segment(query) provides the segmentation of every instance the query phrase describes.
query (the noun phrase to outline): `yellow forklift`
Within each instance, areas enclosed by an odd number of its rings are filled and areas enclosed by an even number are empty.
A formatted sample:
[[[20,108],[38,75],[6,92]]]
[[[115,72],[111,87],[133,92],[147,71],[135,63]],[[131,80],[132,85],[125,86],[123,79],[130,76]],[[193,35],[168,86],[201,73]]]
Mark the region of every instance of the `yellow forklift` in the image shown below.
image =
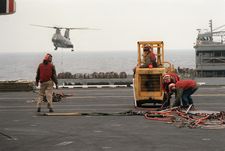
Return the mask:
[[[164,59],[164,45],[163,41],[139,41],[137,42],[138,48],[138,54],[137,65],[134,74],[133,84],[134,98],[134,103],[135,107],[141,107],[142,105],[143,104],[148,103],[152,103],[155,105],[164,103],[164,93],[162,88],[163,82],[162,84],[163,79],[162,78],[164,73],[174,72],[174,68],[171,64],[170,62],[165,62]],[[143,51],[144,47],[147,46],[147,45],[151,47],[156,56],[157,67],[152,67],[142,68],[141,66],[143,62],[143,57],[142,59]]]

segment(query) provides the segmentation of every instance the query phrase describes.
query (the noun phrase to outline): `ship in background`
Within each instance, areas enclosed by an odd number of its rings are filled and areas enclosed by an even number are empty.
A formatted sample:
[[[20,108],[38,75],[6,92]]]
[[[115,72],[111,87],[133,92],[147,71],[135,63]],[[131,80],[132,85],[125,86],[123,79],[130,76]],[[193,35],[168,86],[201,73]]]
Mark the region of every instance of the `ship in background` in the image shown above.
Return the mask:
[[[209,24],[210,29],[208,30],[202,29],[198,29],[198,35],[197,37],[195,46],[194,46],[196,54],[196,77],[225,77],[225,36],[225,25],[223,25],[214,29],[213,30],[212,21],[210,19]]]

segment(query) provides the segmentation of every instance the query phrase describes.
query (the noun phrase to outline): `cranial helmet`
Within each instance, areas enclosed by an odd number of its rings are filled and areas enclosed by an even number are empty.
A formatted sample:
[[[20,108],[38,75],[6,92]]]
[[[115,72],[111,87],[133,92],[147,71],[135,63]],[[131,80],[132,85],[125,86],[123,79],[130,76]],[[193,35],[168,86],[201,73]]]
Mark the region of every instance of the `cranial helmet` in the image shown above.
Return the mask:
[[[51,60],[52,55],[48,53],[47,53],[44,58],[44,60],[48,61],[52,61]]]
[[[152,49],[151,45],[147,44],[145,45],[144,46],[143,50],[146,51],[150,51]]]
[[[171,82],[171,76],[167,74],[166,73],[163,77],[163,81],[164,83],[168,83]]]

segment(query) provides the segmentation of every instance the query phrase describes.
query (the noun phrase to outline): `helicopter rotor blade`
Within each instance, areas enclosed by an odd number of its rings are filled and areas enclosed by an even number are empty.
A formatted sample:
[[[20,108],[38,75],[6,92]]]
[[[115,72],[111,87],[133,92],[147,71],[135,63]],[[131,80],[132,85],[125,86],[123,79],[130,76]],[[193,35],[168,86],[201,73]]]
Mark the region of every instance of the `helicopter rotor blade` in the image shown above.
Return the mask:
[[[32,26],[42,27],[47,28],[59,29],[63,29],[76,30],[99,30],[101,29],[94,28],[82,27],[74,28],[66,27],[52,26],[46,26],[42,25],[30,24]]]
[[[94,28],[82,27],[80,28],[66,28],[64,29],[77,30],[100,30],[96,28]]]
[[[51,26],[47,26],[41,25],[29,24],[32,26],[42,27],[47,28],[60,29],[62,29],[62,27]]]

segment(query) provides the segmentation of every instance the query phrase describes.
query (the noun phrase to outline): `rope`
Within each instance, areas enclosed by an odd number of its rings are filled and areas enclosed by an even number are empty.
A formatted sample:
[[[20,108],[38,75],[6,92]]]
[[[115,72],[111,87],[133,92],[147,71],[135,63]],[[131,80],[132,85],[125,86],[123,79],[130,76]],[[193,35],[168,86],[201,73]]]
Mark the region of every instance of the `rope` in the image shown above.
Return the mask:
[[[154,120],[159,121],[170,122],[179,127],[198,128],[198,127],[203,128],[218,129],[225,128],[225,123],[224,119],[225,113],[224,111],[217,113],[210,113],[212,114],[204,113],[200,113],[192,114],[180,109],[181,108],[175,108],[177,109],[172,109],[165,111],[152,111],[145,114],[145,118],[149,120]],[[188,112],[190,109],[191,108],[188,108]]]
[[[61,54],[61,72],[64,73],[64,51],[62,47]]]
[[[110,113],[96,112],[84,113],[78,112],[62,113],[44,113],[38,115],[45,116],[142,116],[146,113],[143,111],[137,111],[129,110],[127,111],[122,112]]]
[[[2,132],[0,132],[0,136],[1,135],[5,137],[9,140],[15,140],[17,139],[13,137]]]
[[[63,113],[42,113],[37,115],[44,116],[143,116],[148,120],[152,120],[172,123],[173,124],[178,127],[199,128],[218,129],[225,128],[225,123],[224,119],[225,115],[225,112],[223,111],[216,113],[210,113],[212,114],[207,113],[203,113],[197,112],[194,114],[191,113],[181,109],[182,108],[175,107],[177,108],[172,108],[160,111],[137,110],[130,110],[122,112],[111,113],[97,112],[83,113],[79,112]],[[190,110],[189,108],[188,111]]]

